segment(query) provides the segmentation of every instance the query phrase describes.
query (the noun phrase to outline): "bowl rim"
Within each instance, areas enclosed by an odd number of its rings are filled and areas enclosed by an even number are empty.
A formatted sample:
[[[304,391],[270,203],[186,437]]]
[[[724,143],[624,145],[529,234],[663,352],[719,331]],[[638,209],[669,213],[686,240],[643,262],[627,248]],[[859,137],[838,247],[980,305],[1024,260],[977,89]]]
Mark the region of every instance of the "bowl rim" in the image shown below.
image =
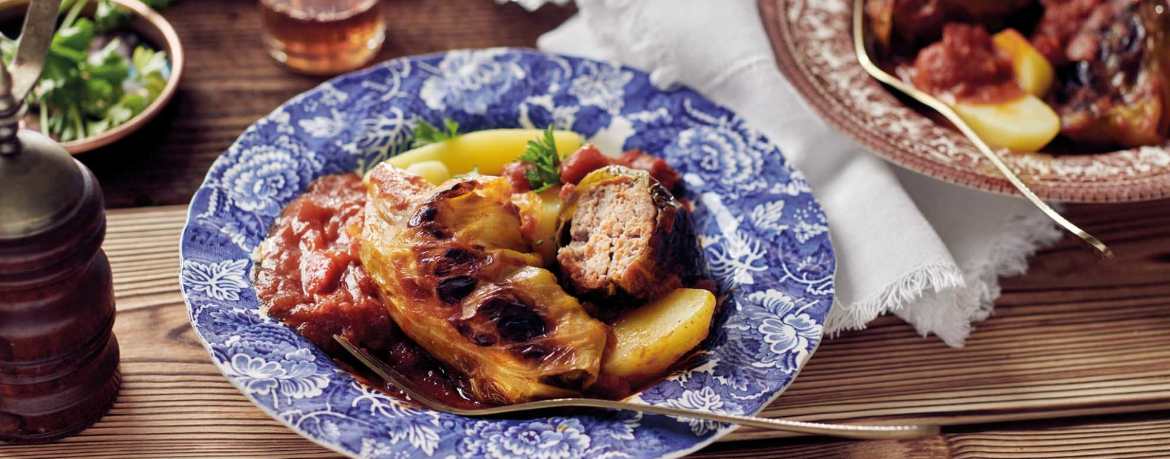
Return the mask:
[[[125,8],[158,32],[163,37],[163,46],[169,55],[168,60],[171,65],[171,74],[159,95],[145,110],[126,122],[100,134],[73,141],[60,142],[60,145],[73,155],[90,151],[110,144],[127,136],[152,120],[170,102],[177,90],[185,64],[185,56],[178,34],[172,26],[162,15],[138,0],[109,0],[117,5]],[[0,0],[0,10],[27,5],[32,0]]]
[[[961,134],[943,126],[897,99],[895,95],[864,73],[853,54],[851,20],[852,0],[759,0],[757,5],[776,65],[801,100],[826,123],[877,157],[910,171],[970,189],[1021,198],[1019,192],[978,153]],[[1005,156],[1011,166],[1038,196],[1047,201],[1079,203],[1114,203],[1148,201],[1170,198],[1170,141],[1157,145],[1086,154],[1014,153]],[[886,112],[880,117],[875,110],[862,110],[868,107],[875,107]],[[889,110],[907,110],[908,118]]]

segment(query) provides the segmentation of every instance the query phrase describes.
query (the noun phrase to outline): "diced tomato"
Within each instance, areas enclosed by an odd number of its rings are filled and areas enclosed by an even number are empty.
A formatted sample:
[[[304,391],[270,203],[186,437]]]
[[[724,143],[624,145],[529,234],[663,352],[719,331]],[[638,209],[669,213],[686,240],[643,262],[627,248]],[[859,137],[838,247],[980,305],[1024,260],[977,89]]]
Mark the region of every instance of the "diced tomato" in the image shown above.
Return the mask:
[[[662,159],[644,153],[638,150],[631,150],[626,152],[618,158],[611,158],[603,155],[597,147],[591,144],[586,144],[563,160],[561,167],[561,182],[567,184],[577,184],[587,175],[595,170],[611,165],[619,165],[648,172],[665,187],[672,190],[681,180],[681,175]]]
[[[531,190],[530,183],[526,176],[526,171],[533,167],[531,164],[519,161],[507,163],[503,166],[501,175],[511,182],[514,193],[523,193]]]
[[[572,154],[563,160],[560,167],[561,183],[577,184],[587,175],[593,171],[607,166],[611,164],[611,160],[602,154],[598,148],[591,144],[585,144]]]
[[[614,164],[623,165],[630,168],[644,170],[648,172],[668,190],[673,190],[682,179],[681,175],[661,158],[649,155],[637,150],[632,150],[626,152],[620,157],[613,161]]]

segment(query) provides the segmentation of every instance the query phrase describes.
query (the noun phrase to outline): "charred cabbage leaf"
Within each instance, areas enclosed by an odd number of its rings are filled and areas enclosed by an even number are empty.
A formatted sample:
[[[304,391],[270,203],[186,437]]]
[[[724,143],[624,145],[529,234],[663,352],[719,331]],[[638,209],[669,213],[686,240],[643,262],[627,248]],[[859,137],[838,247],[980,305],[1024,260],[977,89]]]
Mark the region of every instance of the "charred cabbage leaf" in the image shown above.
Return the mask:
[[[1054,104],[1061,118],[1063,135],[1081,144],[1111,147],[1132,147],[1159,143],[1166,137],[1170,122],[1167,112],[1170,100],[1170,4],[1166,0],[1113,0],[1098,5],[1068,42],[1065,53],[1071,62],[1062,69],[1062,84],[1054,94]]]
[[[560,218],[560,239],[565,245],[559,249],[557,259],[561,269],[562,281],[568,290],[589,299],[594,303],[614,306],[651,301],[679,287],[692,286],[706,279],[704,258],[695,233],[689,211],[647,172],[614,165],[590,172],[566,197]],[[598,311],[599,316],[607,318],[603,311]]]
[[[545,398],[579,395],[596,381],[608,334],[607,326],[589,316],[578,301],[564,292],[551,272],[541,268],[541,256],[529,252],[531,245],[521,235],[517,206],[510,200],[512,187],[506,179],[488,176],[450,180],[437,187],[406,171],[384,163],[373,170],[368,178],[370,194],[360,257],[377,285],[392,318],[406,334],[435,357],[463,375],[466,391],[477,400],[506,404]]]

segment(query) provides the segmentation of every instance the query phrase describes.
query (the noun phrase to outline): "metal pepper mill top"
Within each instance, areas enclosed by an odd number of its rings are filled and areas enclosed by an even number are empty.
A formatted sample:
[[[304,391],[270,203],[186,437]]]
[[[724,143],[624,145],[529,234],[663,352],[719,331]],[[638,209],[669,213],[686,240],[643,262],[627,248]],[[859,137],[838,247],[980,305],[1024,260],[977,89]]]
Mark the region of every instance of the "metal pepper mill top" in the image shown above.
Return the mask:
[[[70,155],[60,146],[44,135],[19,128],[25,109],[24,100],[37,81],[43,68],[61,0],[33,0],[30,5],[11,70],[0,65],[0,238],[12,238],[44,230],[78,205],[84,192],[84,175]]]
[[[51,441],[79,432],[102,416],[113,402],[122,378],[118,369],[119,351],[112,330],[115,312],[110,265],[100,247],[106,230],[102,193],[92,173],[47,136],[19,127],[25,111],[24,100],[39,78],[52,36],[60,0],[31,0],[15,56],[9,69],[0,64],[0,442],[34,443]]]

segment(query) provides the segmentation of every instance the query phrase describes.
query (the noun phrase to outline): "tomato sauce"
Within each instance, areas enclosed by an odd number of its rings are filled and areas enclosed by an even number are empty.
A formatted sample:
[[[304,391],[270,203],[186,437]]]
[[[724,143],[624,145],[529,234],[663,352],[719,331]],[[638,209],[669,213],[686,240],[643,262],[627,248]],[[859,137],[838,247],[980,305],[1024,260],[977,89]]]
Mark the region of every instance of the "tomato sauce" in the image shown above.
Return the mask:
[[[330,355],[342,366],[364,382],[399,398],[404,395],[368,370],[333,339],[333,335],[341,335],[404,374],[429,395],[457,407],[474,408],[488,406],[467,396],[460,390],[459,377],[405,335],[393,321],[379,295],[377,286],[361,263],[360,246],[368,195],[366,186],[356,173],[323,176],[310,184],[307,190],[287,205],[270,229],[268,237],[258,249],[252,275],[263,312],[289,326]],[[600,157],[605,161],[597,161],[593,154],[600,155],[592,145],[566,159],[562,173],[577,180],[593,170],[613,163],[648,171],[665,186],[675,187],[681,179],[678,173],[661,159],[633,150],[617,158]],[[628,383],[610,378],[599,382],[590,394],[623,399],[631,390]],[[523,163],[513,163],[503,176],[527,189]]]
[[[366,188],[357,174],[350,173],[323,176],[311,183],[307,190],[287,206],[270,229],[269,236],[261,245],[253,273],[254,283],[263,310],[270,316],[283,322],[350,368],[364,370],[357,373],[393,395],[397,390],[367,372],[333,339],[333,335],[340,335],[366,349],[404,374],[430,395],[458,407],[473,407],[482,405],[463,396],[455,381],[442,365],[405,336],[393,322],[378,294],[377,286],[362,266],[359,254],[367,194]]]
[[[611,165],[619,165],[648,172],[668,190],[674,190],[682,179],[681,175],[661,158],[646,154],[638,150],[630,150],[615,158],[607,157],[593,144],[586,144],[565,158],[560,165],[560,182],[570,189],[592,171]],[[526,171],[534,166],[526,162],[516,161],[504,165],[502,175],[512,183],[514,192],[522,193],[530,190],[530,185],[526,177]]]
[[[632,150],[626,152],[611,163],[621,165],[634,169],[643,170],[648,172],[668,190],[675,190],[678,184],[682,180],[682,176],[662,158],[657,157],[643,153],[639,150]]]
[[[591,144],[586,144],[568,157],[561,164],[560,171],[562,183],[575,185],[592,171],[611,165],[619,165],[648,172],[668,190],[673,190],[681,180],[681,175],[661,158],[646,154],[638,150],[630,150],[615,158],[604,156],[597,147]]]
[[[938,97],[950,97],[957,101],[977,103],[996,103],[1021,97],[1025,95],[1014,79],[1011,60],[992,45],[991,37],[983,26],[958,23],[950,23],[944,27],[942,40],[922,49],[910,67],[903,67],[901,72],[915,87]]]

